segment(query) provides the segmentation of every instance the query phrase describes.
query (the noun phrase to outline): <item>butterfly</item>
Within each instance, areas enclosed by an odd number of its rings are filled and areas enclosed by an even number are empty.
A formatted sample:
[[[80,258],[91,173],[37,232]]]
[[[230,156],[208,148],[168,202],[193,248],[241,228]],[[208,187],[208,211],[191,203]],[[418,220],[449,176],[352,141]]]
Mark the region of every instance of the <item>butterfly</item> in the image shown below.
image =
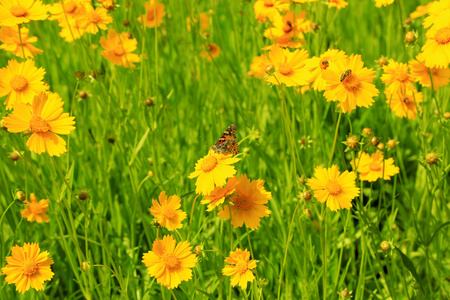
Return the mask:
[[[239,147],[238,143],[236,139],[236,133],[237,129],[235,124],[231,124],[223,133],[215,145],[211,146],[211,149],[215,151],[217,153],[226,155],[231,154],[235,155],[239,153]]]

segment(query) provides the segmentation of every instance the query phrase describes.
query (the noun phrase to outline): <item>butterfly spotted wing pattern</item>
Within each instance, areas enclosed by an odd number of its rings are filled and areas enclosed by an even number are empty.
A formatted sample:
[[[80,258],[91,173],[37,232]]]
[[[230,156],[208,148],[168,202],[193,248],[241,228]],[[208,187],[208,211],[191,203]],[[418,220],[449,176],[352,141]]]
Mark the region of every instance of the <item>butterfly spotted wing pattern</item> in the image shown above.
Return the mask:
[[[215,145],[211,146],[212,149],[217,153],[226,155],[231,154],[235,155],[235,154],[239,153],[239,147],[236,138],[236,133],[237,129],[235,124],[231,124],[224,132]]]

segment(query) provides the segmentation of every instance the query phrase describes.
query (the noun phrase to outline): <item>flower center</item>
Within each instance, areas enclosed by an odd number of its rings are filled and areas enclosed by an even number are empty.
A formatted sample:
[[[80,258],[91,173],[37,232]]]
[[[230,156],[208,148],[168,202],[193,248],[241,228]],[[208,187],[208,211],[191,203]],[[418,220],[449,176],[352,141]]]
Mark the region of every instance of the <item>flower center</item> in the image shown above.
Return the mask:
[[[270,8],[274,6],[274,4],[272,0],[266,0],[265,2],[264,0],[264,5],[266,8]]]
[[[326,187],[325,187],[329,194],[336,196],[340,194],[342,190],[342,188],[340,184],[337,181],[333,180],[331,181],[329,181],[326,185]]]
[[[50,130],[50,125],[44,120],[40,117],[35,116],[35,117],[32,118],[30,122],[30,127],[33,132],[42,133],[42,132],[46,132]]]
[[[149,9],[151,10],[148,10],[147,16],[147,20],[152,21],[155,19],[155,14],[154,9]]]
[[[381,167],[379,163],[377,162],[372,162],[369,164],[369,168],[373,171],[380,171],[381,169]]]
[[[405,104],[409,103],[410,99],[409,100],[408,96],[404,96],[402,100],[404,104],[405,102]]]
[[[445,27],[438,30],[437,31],[434,37],[434,38],[438,44],[443,45],[450,43],[450,27]]]
[[[283,30],[285,33],[289,33],[292,29],[292,23],[290,21],[286,21],[288,22],[283,26]]]
[[[201,167],[203,171],[207,173],[208,172],[212,171],[216,166],[218,162],[217,160],[218,159],[213,156],[209,156],[203,160]]]
[[[120,45],[116,46],[113,50],[113,53],[118,56],[122,56],[124,54],[123,47]]]
[[[163,216],[168,219],[171,219],[176,215],[173,209],[169,207],[163,209]]]
[[[170,270],[175,270],[179,268],[180,266],[180,262],[179,258],[174,255],[175,254],[169,253],[171,254],[164,254],[164,256],[162,257],[164,265]]]
[[[91,13],[88,18],[88,19],[90,23],[95,23],[96,25],[99,21],[100,23],[101,18],[98,14],[94,13]]]
[[[68,4],[64,4],[64,8],[67,13],[72,14],[75,10],[77,8],[75,4],[73,3],[66,3]]]
[[[289,76],[292,75],[293,71],[291,67],[289,66],[284,65],[280,65],[278,71],[281,74],[285,76]]]
[[[246,262],[241,260],[242,261],[239,261],[236,265],[237,273],[241,274],[242,275],[246,272],[247,272],[248,269],[247,264]]]
[[[20,75],[17,75],[13,77],[10,82],[11,87],[17,92],[21,92],[26,90],[28,87],[29,86],[28,81],[25,77]]]
[[[246,210],[250,210],[252,207],[252,200],[248,198],[245,196],[238,196],[236,200],[235,205],[236,205],[238,209]]]
[[[16,17],[24,17],[27,13],[26,8],[25,8],[21,6],[14,6],[10,8],[10,10],[11,14]]]
[[[324,70],[328,68],[329,66],[329,57],[325,57],[327,58],[324,58],[321,60],[319,65],[322,70]]]
[[[35,274],[38,270],[38,267],[36,263],[32,260],[31,261],[25,260],[23,266],[23,273],[26,275],[31,275]]]
[[[396,75],[397,80],[401,81],[402,82],[407,81],[408,79],[408,72],[402,71],[401,70],[397,72]]]
[[[344,80],[342,82],[345,88],[349,91],[353,91],[359,87],[360,85],[360,80],[356,76],[352,74],[348,74]]]

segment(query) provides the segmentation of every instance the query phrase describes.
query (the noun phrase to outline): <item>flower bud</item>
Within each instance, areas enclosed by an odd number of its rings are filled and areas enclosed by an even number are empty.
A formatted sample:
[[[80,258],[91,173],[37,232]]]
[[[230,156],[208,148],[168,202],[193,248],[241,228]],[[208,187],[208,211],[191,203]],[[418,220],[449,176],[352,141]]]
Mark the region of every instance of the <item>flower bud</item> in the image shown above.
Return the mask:
[[[415,36],[414,32],[410,31],[408,32],[407,32],[404,38],[404,40],[405,42],[410,44],[414,42],[415,38]]]
[[[408,17],[408,18],[405,19],[404,22],[405,25],[410,25],[412,23],[412,19]]]
[[[201,256],[202,254],[202,247],[197,245],[194,249],[194,254],[197,256]]]
[[[115,138],[113,136],[109,136],[108,138],[108,142],[112,144],[116,143],[115,142]]]
[[[385,147],[385,144],[383,143],[379,143],[377,147],[379,150],[383,151]]]
[[[380,244],[380,246],[381,250],[385,252],[389,250],[389,243],[386,241],[382,241]]]
[[[82,90],[81,91],[80,90],[78,94],[79,96],[79,97],[83,99],[87,98],[88,95],[86,91]]]
[[[148,107],[153,106],[154,102],[152,98],[147,98],[145,101],[145,105],[148,106]]]
[[[435,153],[428,153],[426,156],[426,161],[429,165],[433,165],[437,163],[438,161],[438,155]]]
[[[302,195],[302,196],[305,201],[309,201],[311,199],[312,195],[310,191],[304,191]]]
[[[85,72],[81,71],[77,71],[76,73],[75,71],[74,77],[78,80],[84,80],[85,78]]]
[[[351,295],[350,294],[347,289],[345,289],[341,291],[341,296],[345,298],[347,298]]]
[[[371,143],[374,147],[378,146],[379,142],[380,144],[380,139],[378,137],[374,137],[371,139]]]
[[[306,210],[305,208],[305,215],[308,217],[310,217],[312,214],[311,210],[307,208]]]
[[[82,271],[85,272],[90,269],[90,265],[89,262],[82,262],[81,267]]]
[[[272,74],[274,72],[275,68],[272,64],[270,64],[265,67],[265,72],[268,74]]]
[[[84,200],[83,201],[88,199],[89,197],[89,195],[87,191],[85,190],[83,190],[79,192],[78,197],[80,200]]]
[[[299,178],[299,182],[304,185],[305,185],[306,181],[304,178]]]
[[[160,227],[161,226],[157,219],[156,218],[152,220],[152,225],[156,228]]]
[[[351,149],[356,149],[358,147],[359,143],[358,139],[355,137],[350,137],[348,138],[347,139],[347,146]]]
[[[24,192],[22,191],[17,191],[16,194],[16,199],[21,202],[24,202],[26,200],[26,196]]]
[[[444,118],[446,119],[450,119],[450,112],[445,112],[443,115]]]
[[[316,23],[311,23],[311,28],[313,31],[317,31],[319,29],[319,25]]]
[[[129,32],[126,32],[126,35],[128,39],[132,39],[133,38],[133,34]]]
[[[390,139],[387,144],[390,149],[394,149],[396,146],[396,141],[394,139]]]
[[[243,150],[243,153],[247,155],[250,155],[250,148],[249,147],[245,147]]]
[[[20,158],[20,156],[18,152],[12,152],[10,155],[11,160],[14,161],[18,161]]]
[[[154,172],[151,170],[149,170],[147,174],[149,177],[153,177],[154,176]]]
[[[123,21],[122,24],[125,28],[126,27],[130,25],[130,21],[127,19]]]
[[[377,62],[380,67],[382,67],[387,64],[387,60],[386,57],[382,56],[378,59],[378,61]]]
[[[362,132],[363,135],[366,136],[371,136],[372,134],[372,130],[369,128],[364,128]]]

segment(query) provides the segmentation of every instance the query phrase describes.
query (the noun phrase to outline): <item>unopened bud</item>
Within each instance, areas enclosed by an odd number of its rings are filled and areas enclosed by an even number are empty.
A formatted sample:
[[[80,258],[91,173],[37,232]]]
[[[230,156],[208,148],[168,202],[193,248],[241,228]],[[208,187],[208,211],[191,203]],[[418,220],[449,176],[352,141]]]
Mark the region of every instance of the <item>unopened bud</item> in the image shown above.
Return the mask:
[[[310,217],[312,214],[311,210],[307,208],[306,210],[305,208],[305,215],[308,217]]]
[[[126,27],[130,25],[130,21],[127,19],[123,21],[122,24],[125,28]]]
[[[379,58],[377,62],[380,67],[382,67],[387,64],[387,60],[386,57],[383,56]]]
[[[435,153],[428,153],[426,156],[426,161],[429,165],[433,165],[437,163],[438,161],[438,155]]]
[[[108,138],[108,142],[112,144],[116,143],[115,142],[115,138],[113,136],[109,136]]]
[[[302,195],[303,199],[306,201],[310,200],[312,196],[312,195],[310,191],[304,191]]]
[[[404,40],[406,43],[410,43],[410,44],[414,42],[415,38],[415,36],[414,32],[410,31],[408,32],[407,32],[404,38]]]
[[[86,91],[82,90],[81,91],[80,90],[78,94],[79,96],[79,97],[83,99],[87,98],[88,95]]]
[[[201,256],[202,254],[202,247],[197,245],[194,249],[194,254],[197,256]]]
[[[390,139],[387,144],[390,149],[394,149],[396,146],[396,141],[394,139]]]
[[[152,225],[156,228],[160,227],[161,226],[157,219],[153,219],[152,221]]]
[[[359,143],[358,139],[355,137],[350,137],[348,138],[347,139],[347,146],[351,149],[356,149],[358,147]]]
[[[341,291],[341,296],[345,298],[348,298],[350,295],[349,291],[346,289],[345,289]]]
[[[85,190],[83,190],[79,192],[78,197],[80,200],[84,200],[83,201],[88,199],[89,197],[89,195],[87,191]]]
[[[385,144],[383,143],[379,143],[377,147],[379,150],[383,151],[385,147]]]
[[[389,250],[389,243],[386,241],[382,241],[380,244],[380,246],[381,250],[385,252]]]
[[[152,98],[147,98],[145,101],[145,105],[148,106],[148,107],[153,106],[154,102]]]
[[[412,23],[412,19],[408,17],[408,19],[407,17],[404,21],[404,24],[409,25]]]
[[[380,139],[378,137],[374,137],[371,139],[371,143],[374,147],[378,146],[379,142],[380,144]]]
[[[133,38],[133,34],[129,32],[126,32],[126,35],[128,39],[132,39]]]
[[[362,132],[364,136],[371,136],[372,134],[372,130],[369,128],[364,128]]]
[[[319,25],[316,23],[311,23],[311,28],[313,31],[317,31],[319,29]]]
[[[82,262],[81,267],[82,271],[85,272],[90,269],[90,265],[89,262]]]
[[[149,177],[153,177],[154,176],[154,172],[151,170],[149,170],[147,174]]]
[[[12,152],[10,155],[11,160],[14,161],[18,161],[20,157],[19,153],[17,152]]]
[[[268,75],[269,74],[273,73],[275,68],[274,67],[272,64],[270,64],[265,67],[265,71]]]
[[[85,78],[85,73],[82,71],[76,71],[74,75],[77,80],[84,80]]]
[[[443,115],[444,118],[446,119],[450,119],[450,112],[445,112]]]
[[[16,192],[16,199],[21,202],[24,202],[26,199],[26,195],[23,191],[20,191]]]

